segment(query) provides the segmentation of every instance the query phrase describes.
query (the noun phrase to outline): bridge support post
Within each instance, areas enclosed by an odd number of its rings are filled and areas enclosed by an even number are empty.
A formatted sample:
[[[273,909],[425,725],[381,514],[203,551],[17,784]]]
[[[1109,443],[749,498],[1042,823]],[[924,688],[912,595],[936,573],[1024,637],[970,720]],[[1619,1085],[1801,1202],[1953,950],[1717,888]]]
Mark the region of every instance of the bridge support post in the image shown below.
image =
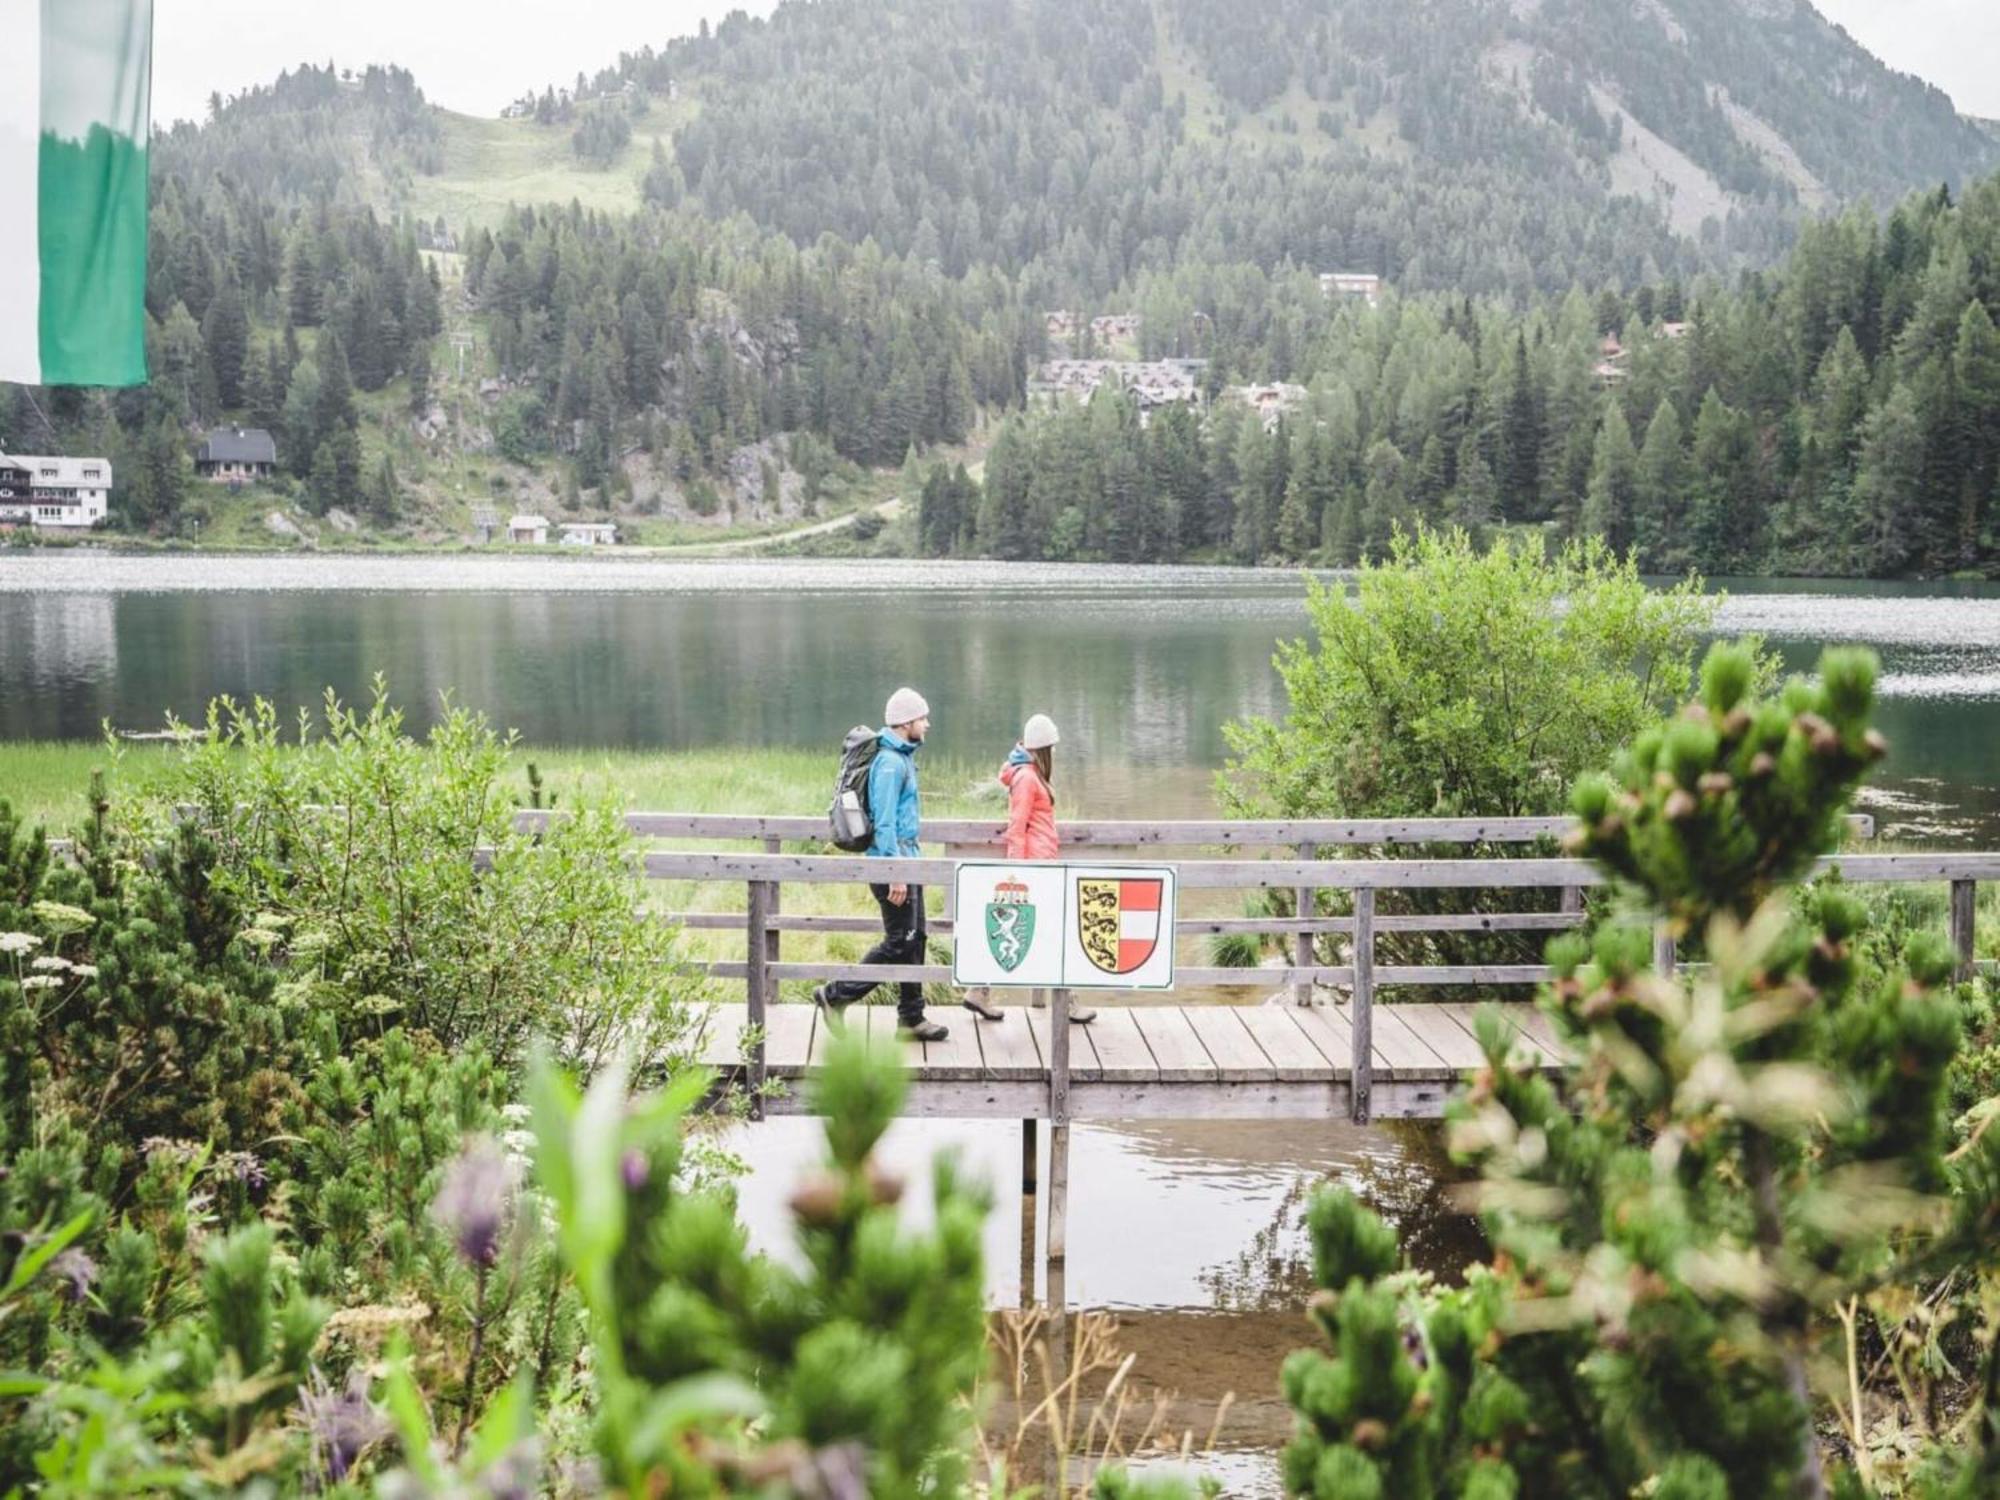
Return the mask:
[[[1374,939],[1375,889],[1363,886],[1354,892],[1354,923],[1352,1004],[1351,1117],[1355,1124],[1369,1124],[1372,1113],[1372,1005],[1374,985]]]
[[[746,941],[747,1023],[756,1030],[757,1038],[750,1061],[751,1110],[753,1120],[764,1118],[763,1092],[767,1065],[765,1029],[772,986],[769,969],[770,953],[767,942],[773,935],[769,924],[773,887],[770,881],[750,881],[749,889]]]
[[[1655,925],[1654,940],[1654,968],[1660,976],[1669,978],[1674,975],[1677,964],[1676,940],[1670,926],[1664,921]]]
[[[777,964],[781,958],[781,930],[774,926],[767,926],[765,941],[767,962]],[[769,883],[767,916],[774,919],[782,911],[781,883],[774,881]],[[766,854],[782,854],[782,839],[773,836],[765,838],[764,847]]]
[[[1033,1306],[1036,1285],[1037,1213],[1037,1122],[1033,1117],[1022,1120],[1022,1164],[1020,1230],[1020,1305],[1024,1310]]]
[[[1051,1266],[1051,1296],[1056,1285],[1053,1268],[1066,1262],[1069,1125],[1069,1020],[1070,996],[1067,989],[1054,989],[1050,1026],[1051,1040],[1049,1116],[1051,1123],[1048,1181],[1047,1258]]]
[[[1294,948],[1294,962],[1298,968],[1312,967],[1315,962],[1315,936],[1303,927],[1296,936]],[[1302,925],[1311,921],[1316,917],[1316,888],[1303,886],[1297,889],[1296,899],[1297,916]],[[1301,1006],[1309,1005],[1312,1001],[1314,986],[1309,980],[1296,984],[1294,992],[1295,1003]],[[1304,863],[1317,858],[1317,845],[1309,840],[1298,845],[1298,857]]]
[[[1969,980],[1974,976],[1975,967],[1976,881],[1969,879],[1955,879],[1951,882],[1949,911],[1951,941],[1958,960],[1954,977],[1961,982]]]

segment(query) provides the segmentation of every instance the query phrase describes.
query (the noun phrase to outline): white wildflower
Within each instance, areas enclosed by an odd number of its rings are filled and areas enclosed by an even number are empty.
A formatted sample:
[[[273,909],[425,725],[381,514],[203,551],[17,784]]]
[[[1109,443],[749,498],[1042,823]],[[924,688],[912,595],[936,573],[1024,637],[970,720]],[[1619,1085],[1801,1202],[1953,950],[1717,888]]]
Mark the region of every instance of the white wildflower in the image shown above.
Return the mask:
[[[502,1107],[499,1112],[502,1118],[511,1124],[524,1125],[531,1119],[532,1111],[526,1103],[512,1102]]]
[[[93,925],[95,920],[89,911],[70,904],[47,900],[38,900],[31,908],[36,918],[46,926],[64,933],[83,930]]]
[[[37,975],[21,980],[21,988],[25,991],[38,991],[59,988],[63,980],[51,975]]]
[[[92,964],[77,963],[71,965],[71,972],[77,976],[83,978],[95,977],[98,973],[98,967]]]
[[[35,935],[21,932],[0,933],[0,953],[12,955],[23,955],[40,946],[43,941]]]
[[[55,955],[41,955],[33,959],[30,966],[33,970],[45,972],[56,972],[68,970],[71,966],[67,960]]]

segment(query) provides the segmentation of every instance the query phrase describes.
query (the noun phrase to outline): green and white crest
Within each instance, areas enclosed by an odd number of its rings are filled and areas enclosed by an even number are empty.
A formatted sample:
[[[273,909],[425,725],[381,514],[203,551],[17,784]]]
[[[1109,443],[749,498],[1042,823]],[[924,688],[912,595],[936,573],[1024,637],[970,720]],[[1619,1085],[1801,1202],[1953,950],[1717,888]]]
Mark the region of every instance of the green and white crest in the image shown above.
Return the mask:
[[[1024,962],[1032,945],[1036,924],[1036,908],[1030,900],[1027,886],[1007,880],[994,888],[993,899],[985,908],[986,935],[990,953],[1003,972],[1012,973]]]

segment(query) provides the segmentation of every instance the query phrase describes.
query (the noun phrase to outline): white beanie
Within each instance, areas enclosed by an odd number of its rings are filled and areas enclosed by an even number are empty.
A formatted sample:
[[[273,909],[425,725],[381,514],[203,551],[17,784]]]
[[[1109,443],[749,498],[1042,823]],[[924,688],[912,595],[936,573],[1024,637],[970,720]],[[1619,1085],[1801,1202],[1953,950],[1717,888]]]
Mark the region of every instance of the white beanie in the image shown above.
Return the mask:
[[[892,693],[887,702],[884,713],[884,726],[894,728],[928,716],[930,711],[927,702],[914,688],[900,687]]]
[[[1061,739],[1056,725],[1047,715],[1038,713],[1028,719],[1022,733],[1021,743],[1025,749],[1034,750],[1055,746]]]

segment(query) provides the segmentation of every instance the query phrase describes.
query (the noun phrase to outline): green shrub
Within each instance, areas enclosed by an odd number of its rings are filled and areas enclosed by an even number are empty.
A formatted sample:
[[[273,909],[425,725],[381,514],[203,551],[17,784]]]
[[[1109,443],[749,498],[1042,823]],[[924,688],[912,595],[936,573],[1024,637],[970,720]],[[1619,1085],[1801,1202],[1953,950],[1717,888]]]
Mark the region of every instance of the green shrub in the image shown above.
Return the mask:
[[[399,1024],[428,1033],[446,1048],[478,1046],[505,1068],[537,1041],[587,1073],[621,1051],[645,1074],[683,1064],[701,986],[678,961],[676,930],[641,911],[646,892],[636,850],[613,804],[581,799],[542,834],[518,833],[506,785],[512,745],[477,716],[450,706],[424,741],[409,737],[380,682],[365,714],[328,697],[317,725],[306,718],[287,736],[268,703],[211,705],[205,732],[187,743],[162,792],[203,827],[217,854],[212,886],[257,918],[257,929],[288,977],[281,999],[306,1012],[331,1015],[343,1045]]]
[[[1498,1016],[1481,1017],[1487,1064],[1453,1110],[1453,1149],[1477,1168],[1494,1263],[1453,1292],[1397,1271],[1390,1232],[1349,1198],[1328,1195],[1313,1206],[1318,1322],[1332,1351],[1294,1355],[1284,1381],[1300,1425],[1285,1462],[1290,1491],[1315,1496],[1685,1495],[1982,1494],[2000,1469],[2000,1436],[1977,1394],[1997,1381],[1992,1297],[1974,1298],[1976,1380],[1958,1383],[1973,1403],[1949,1439],[1913,1393],[1910,1313],[1944,1277],[1992,1286],[2000,1244],[2000,1135],[1969,1141],[1953,1154],[1948,1086],[1962,1031],[1949,949],[1933,934],[1910,941],[1896,968],[1862,961],[1865,908],[1835,882],[1796,896],[1786,889],[1834,839],[1849,794],[1884,746],[1870,726],[1875,666],[1864,653],[1828,652],[1818,682],[1792,681],[1778,698],[1758,699],[1752,649],[1718,646],[1704,664],[1702,700],[1636,738],[1611,773],[1578,784],[1574,847],[1625,883],[1632,909],[1588,935],[1566,934],[1549,946],[1558,978],[1542,1005],[1575,1060],[1560,1083],[1512,1062]],[[1652,919],[1705,938],[1711,968],[1671,979],[1650,969]],[[1856,1340],[1872,1329],[1896,1378],[1889,1391],[1862,1382]],[[1821,1394],[1829,1394],[1853,1464],[1847,1470],[1813,1431]],[[1874,1454],[1871,1409],[1905,1435],[1899,1452]]]

